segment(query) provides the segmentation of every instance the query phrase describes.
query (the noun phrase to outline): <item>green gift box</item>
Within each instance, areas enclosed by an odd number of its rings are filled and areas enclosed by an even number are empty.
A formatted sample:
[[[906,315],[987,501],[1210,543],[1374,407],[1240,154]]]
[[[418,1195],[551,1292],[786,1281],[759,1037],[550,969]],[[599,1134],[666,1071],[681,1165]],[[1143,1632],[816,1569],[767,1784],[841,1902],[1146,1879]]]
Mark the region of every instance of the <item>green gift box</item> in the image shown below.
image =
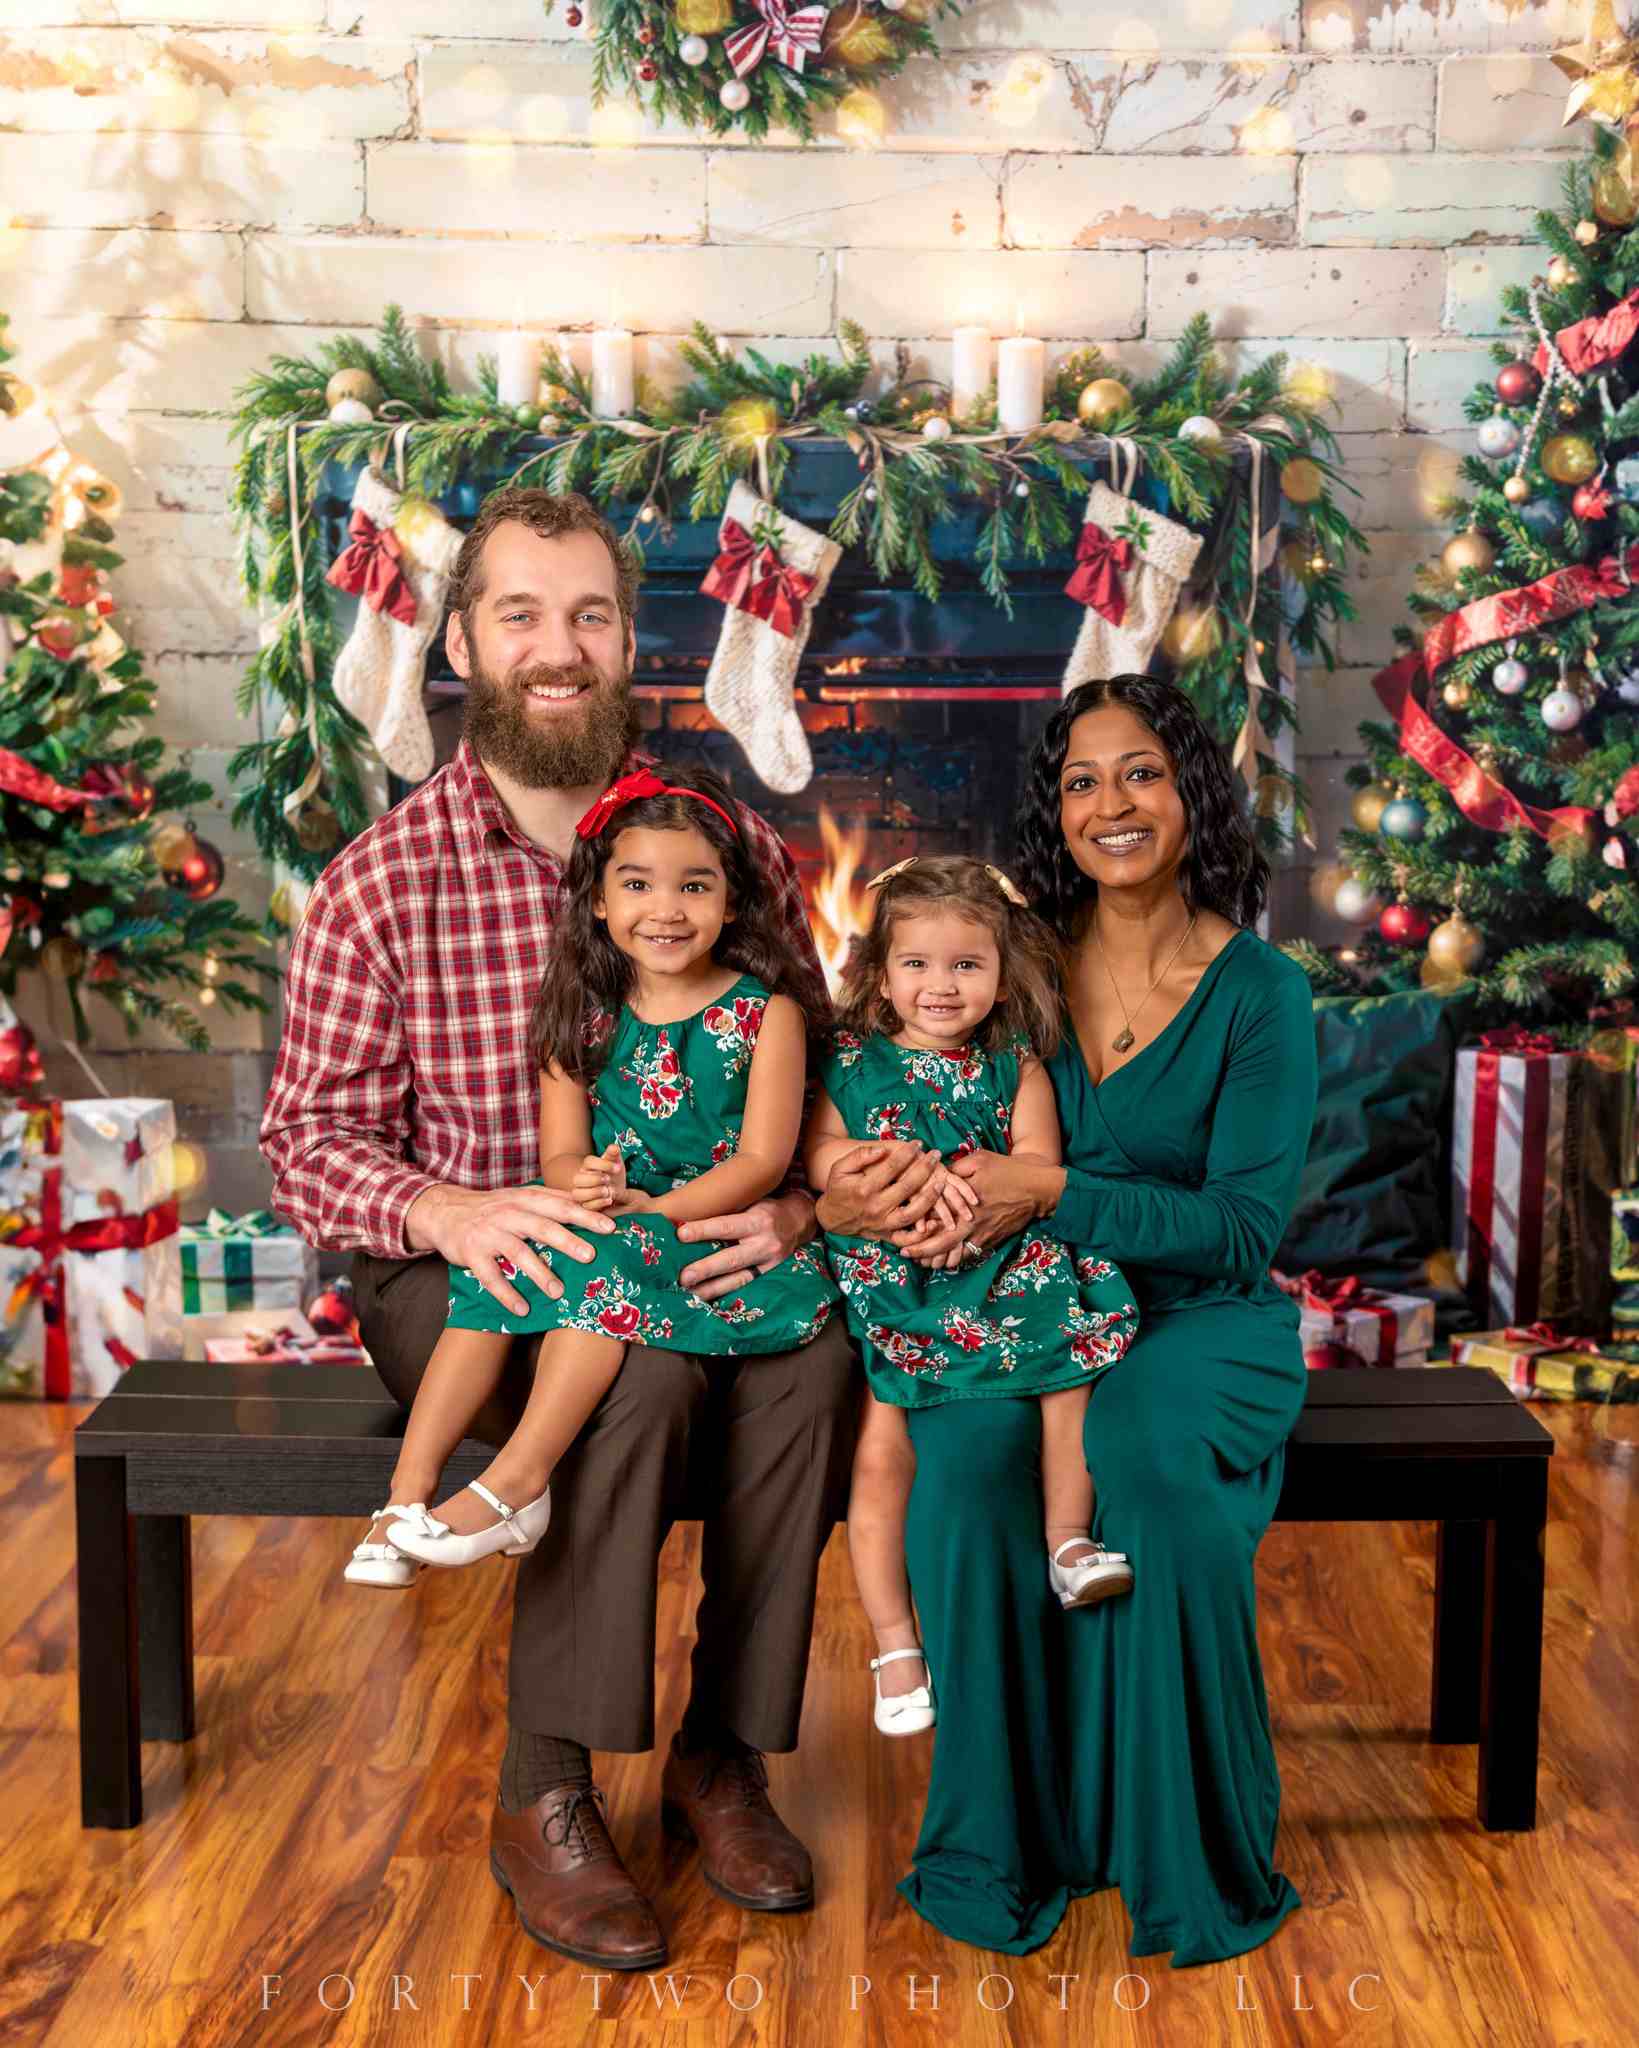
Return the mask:
[[[235,1217],[214,1208],[202,1224],[184,1225],[181,1234],[182,1295],[184,1316],[215,1315],[235,1310],[302,1310],[318,1291],[317,1253],[291,1227],[266,1210]]]

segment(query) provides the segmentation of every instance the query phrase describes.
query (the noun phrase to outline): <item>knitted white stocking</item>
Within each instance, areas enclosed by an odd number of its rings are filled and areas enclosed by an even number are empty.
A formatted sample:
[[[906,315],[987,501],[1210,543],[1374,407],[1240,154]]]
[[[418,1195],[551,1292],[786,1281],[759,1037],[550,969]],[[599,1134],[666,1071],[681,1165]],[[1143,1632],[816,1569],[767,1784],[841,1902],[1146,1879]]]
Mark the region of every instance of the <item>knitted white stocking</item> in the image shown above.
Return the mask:
[[[1201,537],[1098,481],[1091,485],[1080,548],[1082,564],[1067,588],[1088,605],[1061,683],[1065,695],[1082,682],[1144,671],[1203,544]],[[1103,610],[1086,592],[1112,542],[1124,542],[1132,557],[1124,569],[1111,560],[1103,573],[1116,585],[1113,597],[1106,581]]]

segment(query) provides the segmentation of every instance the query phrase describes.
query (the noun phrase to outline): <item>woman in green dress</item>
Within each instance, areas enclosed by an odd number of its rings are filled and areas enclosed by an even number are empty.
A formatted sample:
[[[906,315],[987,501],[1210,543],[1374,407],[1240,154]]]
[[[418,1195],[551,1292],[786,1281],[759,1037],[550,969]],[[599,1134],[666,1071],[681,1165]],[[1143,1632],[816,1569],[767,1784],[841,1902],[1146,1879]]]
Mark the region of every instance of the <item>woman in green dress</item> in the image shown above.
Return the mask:
[[[928,1801],[904,1896],[942,1931],[990,1950],[1025,1954],[1049,1939],[1074,1896],[1117,1885],[1132,1920],[1131,1954],[1171,1953],[1173,1967],[1233,1957],[1264,1942],[1300,1901],[1273,1863],[1279,1791],[1255,1632],[1253,1557],[1280,1492],[1285,1444],[1306,1392],[1296,1310],[1267,1277],[1305,1158],[1316,1088],[1311,1002],[1303,973],[1252,933],[1269,877],[1241,814],[1229,765],[1181,690],[1137,675],[1082,686],[1067,699],[1038,744],[1020,836],[1026,893],[1066,942],[1067,1034],[1050,1064],[1066,1164],[1050,1167],[980,1151],[953,1163],[981,1198],[964,1233],[982,1247],[1037,1220],[1072,1247],[1096,1243],[1133,1282],[1141,1327],[1128,1355],[1091,1390],[1084,1442],[1098,1501],[1093,1537],[1132,1558],[1134,1592],[1086,1611],[1062,1611],[1040,1576],[1039,1406],[1032,1402],[954,1403],[910,1415],[917,1469],[907,1522],[907,1558],[940,1711]],[[855,1176],[834,1175],[820,1217],[827,1228],[891,1236],[928,1259],[950,1250],[951,1233],[893,1231],[888,1162],[862,1158]]]

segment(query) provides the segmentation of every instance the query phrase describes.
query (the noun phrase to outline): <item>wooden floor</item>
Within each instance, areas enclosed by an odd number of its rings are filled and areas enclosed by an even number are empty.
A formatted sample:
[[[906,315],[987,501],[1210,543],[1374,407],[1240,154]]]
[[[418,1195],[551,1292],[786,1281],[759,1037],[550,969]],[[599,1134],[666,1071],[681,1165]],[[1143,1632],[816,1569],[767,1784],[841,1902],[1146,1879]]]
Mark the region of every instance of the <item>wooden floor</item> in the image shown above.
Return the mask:
[[[255,2043],[719,2043],[1130,2042],[1607,2048],[1639,2040],[1639,1654],[1634,1631],[1639,1410],[1539,1409],[1557,1437],[1549,1543],[1541,1825],[1534,1835],[1486,1836],[1473,1819],[1475,1751],[1426,1745],[1433,1544],[1429,1528],[1277,1527],[1259,1555],[1262,1641],[1285,1792],[1279,1859],[1306,1903],[1267,1947],[1240,1962],[1179,1972],[1126,1957],[1127,1918],[1113,1893],[1079,1902],[1048,1947],[1025,1959],[989,1956],[939,1938],[896,1897],[920,1811],[925,1746],[876,1738],[869,1727],[865,1637],[840,1536],[825,1557],[801,1752],[770,1760],[776,1803],[813,1850],[821,1902],[805,1917],[744,1915],[707,1891],[689,1855],[663,1846],[656,1817],[660,1755],[598,1759],[618,1841],[669,1931],[670,1972],[601,1983],[524,1939],[487,1869],[486,1832],[503,1729],[510,1567],[432,1577],[409,1596],[344,1591],[339,1570],[357,1530],[329,1522],[201,1521],[194,1532],[200,1734],[191,1745],[144,1748],[145,1825],[125,1834],[78,1828],[70,1435],[83,1410],[12,1405],[0,1411],[0,2043],[6,2048],[168,2048]],[[681,1532],[663,1558],[659,1692],[663,1742],[681,1708],[695,1579]]]

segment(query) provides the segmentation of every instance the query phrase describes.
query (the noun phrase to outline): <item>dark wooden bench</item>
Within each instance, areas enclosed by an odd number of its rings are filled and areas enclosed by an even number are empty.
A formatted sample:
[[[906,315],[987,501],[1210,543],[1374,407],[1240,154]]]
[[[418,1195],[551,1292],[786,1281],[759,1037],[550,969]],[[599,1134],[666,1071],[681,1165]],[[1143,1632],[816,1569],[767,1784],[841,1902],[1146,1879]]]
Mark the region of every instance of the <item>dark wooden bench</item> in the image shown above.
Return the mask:
[[[195,1731],[189,1517],[204,1514],[366,1516],[384,1502],[404,1417],[370,1372],[353,1367],[207,1365],[170,1361],[138,1363],[74,1433],[78,1557],[93,1562],[78,1574],[80,1751],[83,1825],[127,1828],[142,1820],[140,1741],[188,1741]],[[1311,1375],[1305,1409],[1289,1446],[1277,1520],[1426,1520],[1438,1523],[1431,1730],[1435,1743],[1479,1743],[1478,1816],[1488,1830],[1535,1826],[1545,1523],[1552,1436],[1487,1372],[1443,1367],[1430,1371],[1345,1370]],[[452,1487],[478,1475],[493,1453],[470,1440],[459,1448],[446,1477]]]

